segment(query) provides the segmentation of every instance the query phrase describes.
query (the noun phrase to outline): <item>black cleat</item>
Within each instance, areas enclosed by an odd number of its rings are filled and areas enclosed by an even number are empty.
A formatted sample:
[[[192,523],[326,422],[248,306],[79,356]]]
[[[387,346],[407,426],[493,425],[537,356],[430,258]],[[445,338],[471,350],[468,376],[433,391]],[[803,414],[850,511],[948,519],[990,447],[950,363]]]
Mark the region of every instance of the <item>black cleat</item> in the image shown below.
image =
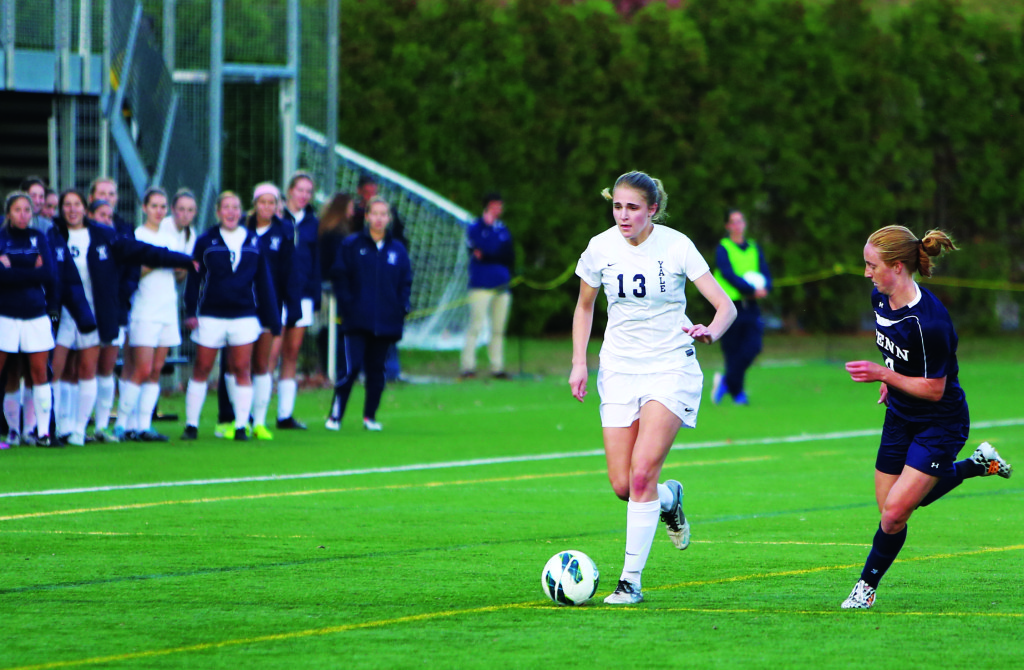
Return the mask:
[[[234,441],[248,441],[249,439],[248,433],[246,427],[235,428]]]
[[[194,441],[198,439],[198,429],[196,426],[186,425],[183,433],[179,439],[182,441]]]
[[[307,426],[303,423],[291,417],[288,417],[284,419],[278,419],[276,423],[277,428],[283,430],[307,430]]]
[[[36,446],[46,448],[60,448],[64,446],[57,437],[46,435],[45,436],[41,436],[36,439]]]

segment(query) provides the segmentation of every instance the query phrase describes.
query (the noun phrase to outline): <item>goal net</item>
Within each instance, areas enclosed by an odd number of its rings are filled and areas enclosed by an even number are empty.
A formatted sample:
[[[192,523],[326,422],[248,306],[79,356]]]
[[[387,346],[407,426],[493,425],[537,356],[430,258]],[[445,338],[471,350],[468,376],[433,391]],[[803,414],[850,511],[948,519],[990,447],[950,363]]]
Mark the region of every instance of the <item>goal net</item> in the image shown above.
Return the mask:
[[[468,256],[465,240],[466,227],[474,218],[470,213],[422,185],[339,143],[335,148],[337,169],[333,184],[319,185],[323,192],[317,194],[317,200],[324,201],[338,191],[355,194],[359,176],[369,175],[377,182],[380,194],[396,209],[404,224],[414,276],[411,299],[412,309],[406,321],[401,348],[443,350],[462,349],[469,314],[467,302]],[[326,174],[328,145],[324,136],[308,127],[298,126],[299,164],[314,174]],[[333,308],[333,295],[327,302],[329,310]],[[328,317],[332,323],[336,311]]]

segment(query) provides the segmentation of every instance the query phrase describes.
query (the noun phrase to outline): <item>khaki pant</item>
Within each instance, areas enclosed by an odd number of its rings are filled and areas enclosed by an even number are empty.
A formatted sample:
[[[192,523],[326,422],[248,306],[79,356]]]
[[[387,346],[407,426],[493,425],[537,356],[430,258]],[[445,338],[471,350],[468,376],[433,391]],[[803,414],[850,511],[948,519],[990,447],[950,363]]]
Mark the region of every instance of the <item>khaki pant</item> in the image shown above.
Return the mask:
[[[504,337],[511,300],[511,294],[507,290],[489,289],[470,289],[467,294],[470,307],[470,321],[466,334],[466,340],[461,356],[461,372],[470,372],[476,370],[476,344],[485,320],[489,312],[490,326],[490,340],[488,344],[488,354],[492,373],[504,372]]]

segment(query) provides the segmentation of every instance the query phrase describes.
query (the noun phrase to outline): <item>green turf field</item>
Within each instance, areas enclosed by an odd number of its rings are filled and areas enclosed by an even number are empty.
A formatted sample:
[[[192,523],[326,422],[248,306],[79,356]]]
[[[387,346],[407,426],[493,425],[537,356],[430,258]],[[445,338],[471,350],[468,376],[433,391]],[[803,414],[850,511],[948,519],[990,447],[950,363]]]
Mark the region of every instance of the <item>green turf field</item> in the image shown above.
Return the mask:
[[[840,611],[839,605],[856,581],[879,517],[872,496],[874,452],[882,419],[875,387],[850,383],[840,362],[849,356],[877,358],[870,339],[775,339],[749,376],[750,407],[703,404],[698,430],[681,433],[663,473],[684,483],[694,542],[686,552],[676,551],[660,528],[644,576],[645,603],[627,608],[602,605],[621,570],[626,510],[605,481],[594,376],[586,405],[571,400],[566,382],[568,342],[525,342],[524,377],[510,382],[405,384],[390,386],[378,417],[386,430],[374,435],[359,427],[360,389],[340,434],[322,429],[327,392],[301,394],[296,415],[311,421],[308,433],[280,434],[273,443],[235,443],[212,438],[213,395],[197,443],[105,445],[49,450],[19,447],[0,452],[0,610],[3,628],[0,668],[373,668],[377,667],[1012,668],[1024,663],[1024,477],[974,479],[913,517],[905,550],[883,582],[872,611]],[[1019,342],[973,342],[960,359],[974,426],[966,454],[981,440],[991,441],[1011,463],[1024,467],[1024,359]],[[570,547],[589,553],[603,573],[597,599],[582,608],[556,607],[542,595],[539,572],[550,555]],[[442,375],[454,369],[454,356],[406,353],[406,372]],[[719,357],[713,348],[701,350],[708,379]],[[164,411],[182,410],[179,396],[161,403]],[[176,437],[181,425],[156,424]]]

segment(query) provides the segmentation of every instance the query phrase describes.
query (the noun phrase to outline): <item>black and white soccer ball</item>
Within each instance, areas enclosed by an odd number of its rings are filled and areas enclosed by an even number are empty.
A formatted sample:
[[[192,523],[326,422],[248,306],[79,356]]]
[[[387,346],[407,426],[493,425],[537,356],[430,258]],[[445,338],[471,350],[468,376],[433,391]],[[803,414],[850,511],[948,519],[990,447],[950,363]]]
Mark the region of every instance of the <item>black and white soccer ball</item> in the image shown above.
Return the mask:
[[[544,567],[542,575],[542,587],[546,595],[556,604],[577,606],[584,604],[594,596],[599,584],[599,571],[594,562],[584,553],[574,550],[565,550],[556,554],[548,560]]]

